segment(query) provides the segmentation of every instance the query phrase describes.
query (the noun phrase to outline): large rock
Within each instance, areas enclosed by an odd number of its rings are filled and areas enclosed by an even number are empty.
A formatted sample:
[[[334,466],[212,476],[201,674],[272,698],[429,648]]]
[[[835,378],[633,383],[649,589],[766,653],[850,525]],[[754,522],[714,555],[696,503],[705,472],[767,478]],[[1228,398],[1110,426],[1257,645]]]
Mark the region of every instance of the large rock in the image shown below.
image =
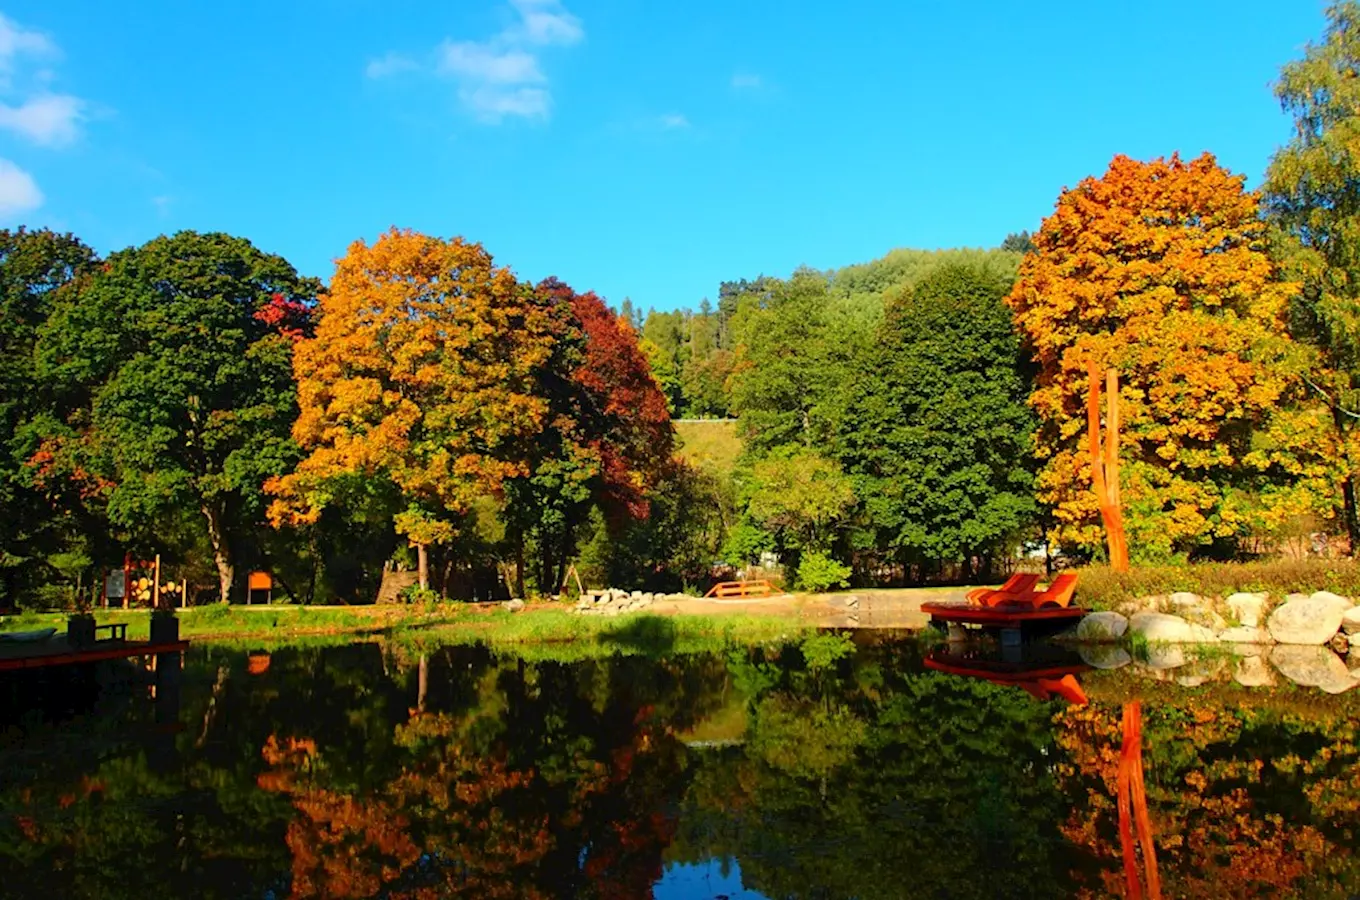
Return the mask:
[[[1098,669],[1109,670],[1121,668],[1127,665],[1133,660],[1127,650],[1120,646],[1108,644],[1084,644],[1077,648],[1080,657],[1086,664]]]
[[[511,612],[519,612],[525,608],[525,602],[521,599],[511,599],[503,604],[505,609]]]
[[[1260,593],[1234,593],[1227,598],[1226,604],[1239,625],[1246,627],[1258,627],[1261,623],[1261,618],[1264,612],[1268,595]]]
[[[1129,620],[1118,612],[1095,612],[1086,616],[1077,624],[1076,637],[1079,641],[1090,642],[1112,642],[1121,639],[1129,627]]]
[[[1340,693],[1353,687],[1359,682],[1351,675],[1344,662],[1336,654],[1322,646],[1288,645],[1281,644],[1273,649],[1269,660],[1286,678],[1300,685],[1318,687],[1329,693]]]
[[[1223,657],[1207,657],[1189,660],[1186,665],[1176,670],[1176,683],[1186,687],[1195,687],[1217,679],[1225,667],[1226,661]]]
[[[1348,635],[1360,634],[1360,607],[1353,607],[1345,612],[1342,617],[1341,630]]]
[[[1276,643],[1266,629],[1256,627],[1238,626],[1240,627],[1228,628],[1218,633],[1219,642],[1238,644],[1271,644]]]
[[[1281,644],[1312,645],[1322,645],[1331,639],[1339,630],[1345,609],[1333,600],[1337,596],[1321,593],[1290,600],[1273,610],[1267,621],[1267,626],[1273,638]]]
[[[1354,602],[1347,598],[1328,591],[1320,591],[1311,595],[1310,599],[1322,603],[1329,603],[1342,611],[1343,613],[1351,609],[1355,606]]]
[[[1250,656],[1237,659],[1234,674],[1234,678],[1238,683],[1249,687],[1266,686],[1273,685],[1276,681],[1275,674],[1267,663],[1265,658],[1260,656]]]
[[[1177,643],[1213,643],[1219,639],[1213,631],[1203,626],[1193,624],[1178,616],[1155,612],[1140,612],[1130,618],[1128,628],[1130,633],[1142,635],[1148,642]]]

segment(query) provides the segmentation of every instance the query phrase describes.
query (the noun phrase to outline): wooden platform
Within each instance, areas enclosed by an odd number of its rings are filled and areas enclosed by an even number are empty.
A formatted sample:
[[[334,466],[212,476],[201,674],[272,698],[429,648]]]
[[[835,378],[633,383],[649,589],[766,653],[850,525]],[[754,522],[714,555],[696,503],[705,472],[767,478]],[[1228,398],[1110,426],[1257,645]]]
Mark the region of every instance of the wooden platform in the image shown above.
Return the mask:
[[[987,628],[1022,629],[1029,625],[1057,626],[1070,621],[1074,623],[1087,615],[1087,610],[1074,607],[1046,607],[1036,608],[1020,606],[986,607],[963,601],[959,602],[928,602],[921,605],[921,611],[929,615],[934,619],[949,623],[978,625]]]
[[[7,671],[55,666],[76,665],[118,659],[185,651],[190,643],[184,640],[155,643],[148,641],[122,640],[106,640],[78,650],[70,647],[65,635],[55,635],[46,641],[29,643],[25,642],[0,642],[0,671]]]

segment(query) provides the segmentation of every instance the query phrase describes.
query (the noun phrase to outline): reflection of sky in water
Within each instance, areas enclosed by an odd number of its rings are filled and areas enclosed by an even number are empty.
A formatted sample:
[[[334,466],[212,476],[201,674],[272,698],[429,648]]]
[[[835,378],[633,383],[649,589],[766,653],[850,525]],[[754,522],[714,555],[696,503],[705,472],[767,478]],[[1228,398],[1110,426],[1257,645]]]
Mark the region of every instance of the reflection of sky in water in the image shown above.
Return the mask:
[[[696,864],[676,863],[667,865],[660,880],[653,886],[653,897],[657,900],[716,900],[723,897],[727,900],[766,900],[765,895],[743,888],[739,863],[735,860],[712,859],[705,862]]]

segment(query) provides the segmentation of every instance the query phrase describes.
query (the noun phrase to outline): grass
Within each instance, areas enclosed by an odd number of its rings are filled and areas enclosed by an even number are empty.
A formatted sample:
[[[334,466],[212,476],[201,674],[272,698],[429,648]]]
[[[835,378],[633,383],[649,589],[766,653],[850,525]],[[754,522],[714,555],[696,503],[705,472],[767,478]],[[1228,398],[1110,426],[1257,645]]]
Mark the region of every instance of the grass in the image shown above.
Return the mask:
[[[811,633],[811,629],[787,618],[744,614],[665,616],[638,614],[610,618],[575,616],[562,607],[537,607],[518,613],[452,604],[437,604],[429,606],[372,606],[333,608],[281,606],[242,607],[213,605],[179,610],[181,636],[214,645],[244,648],[286,643],[345,643],[366,635],[385,634],[414,645],[482,643],[493,647],[514,647],[519,655],[567,661],[604,655],[686,653],[719,650],[731,646],[782,642]],[[149,635],[150,611],[99,610],[95,613],[98,624],[127,623],[129,639],[146,639]],[[0,619],[0,632],[47,627],[65,630],[66,613],[28,613]]]
[[[709,420],[705,421],[684,421],[675,423],[679,454],[688,462],[699,468],[723,475],[731,475],[742,450],[736,420]]]
[[[1235,592],[1265,592],[1276,602],[1291,592],[1311,593],[1324,589],[1345,596],[1360,596],[1360,563],[1350,560],[1329,560],[1314,559],[1235,563],[1211,563],[1134,567],[1130,572],[1118,574],[1103,566],[1081,568],[1077,599],[1082,606],[1095,610],[1111,609],[1147,597],[1186,591],[1212,598],[1223,599]]]

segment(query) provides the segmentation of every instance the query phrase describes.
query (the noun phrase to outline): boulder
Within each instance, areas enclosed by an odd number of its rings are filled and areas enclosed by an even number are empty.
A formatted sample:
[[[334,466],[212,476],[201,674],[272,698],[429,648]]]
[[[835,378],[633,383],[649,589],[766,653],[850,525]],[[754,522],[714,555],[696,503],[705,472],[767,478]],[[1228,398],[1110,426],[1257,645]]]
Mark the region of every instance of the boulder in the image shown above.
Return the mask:
[[[1276,680],[1273,670],[1268,666],[1264,657],[1258,656],[1251,656],[1238,659],[1235,666],[1234,678],[1238,683],[1248,687],[1268,686],[1274,684]]]
[[[1076,639],[1086,642],[1112,642],[1121,639],[1129,627],[1128,619],[1117,612],[1097,612],[1085,616],[1078,624],[1076,630]]]
[[[1190,592],[1173,592],[1168,599],[1170,607],[1179,611],[1182,610],[1202,608],[1206,603],[1200,596]]]
[[[1265,609],[1267,595],[1260,593],[1238,593],[1230,594],[1225,603],[1240,626],[1248,627],[1258,627],[1261,623],[1261,619]]]
[[[1278,645],[1271,651],[1270,661],[1286,678],[1300,685],[1318,687],[1329,693],[1340,693],[1360,683],[1352,677],[1344,662],[1334,653],[1322,646],[1293,645]]]
[[[1109,670],[1121,668],[1129,664],[1133,660],[1127,650],[1120,646],[1108,644],[1087,644],[1077,648],[1080,656],[1086,664],[1098,669]]]
[[[524,609],[525,605],[524,601],[521,599],[512,599],[502,604],[507,611],[514,612],[518,612]]]
[[[1348,635],[1353,635],[1360,634],[1360,605],[1350,609],[1343,613],[1341,626],[1341,630]]]
[[[1299,598],[1286,601],[1272,612],[1267,621],[1267,626],[1273,638],[1281,644],[1309,645],[1323,645],[1339,631],[1344,611],[1332,598],[1336,596],[1316,594],[1310,597],[1291,595]]]
[[[1339,609],[1343,613],[1353,608],[1356,605],[1349,599],[1328,591],[1319,591],[1311,595],[1310,599],[1320,603],[1328,603]]]
[[[1257,627],[1239,626],[1221,631],[1218,635],[1219,642],[1249,645],[1273,644],[1274,640],[1266,629]]]
[[[1360,648],[1353,647],[1346,660],[1346,664],[1352,677],[1360,678]]]
[[[1217,635],[1211,630],[1202,626],[1193,624],[1178,616],[1155,612],[1140,612],[1129,618],[1128,629],[1130,633],[1142,635],[1148,642],[1179,643],[1213,643],[1218,641]]]

